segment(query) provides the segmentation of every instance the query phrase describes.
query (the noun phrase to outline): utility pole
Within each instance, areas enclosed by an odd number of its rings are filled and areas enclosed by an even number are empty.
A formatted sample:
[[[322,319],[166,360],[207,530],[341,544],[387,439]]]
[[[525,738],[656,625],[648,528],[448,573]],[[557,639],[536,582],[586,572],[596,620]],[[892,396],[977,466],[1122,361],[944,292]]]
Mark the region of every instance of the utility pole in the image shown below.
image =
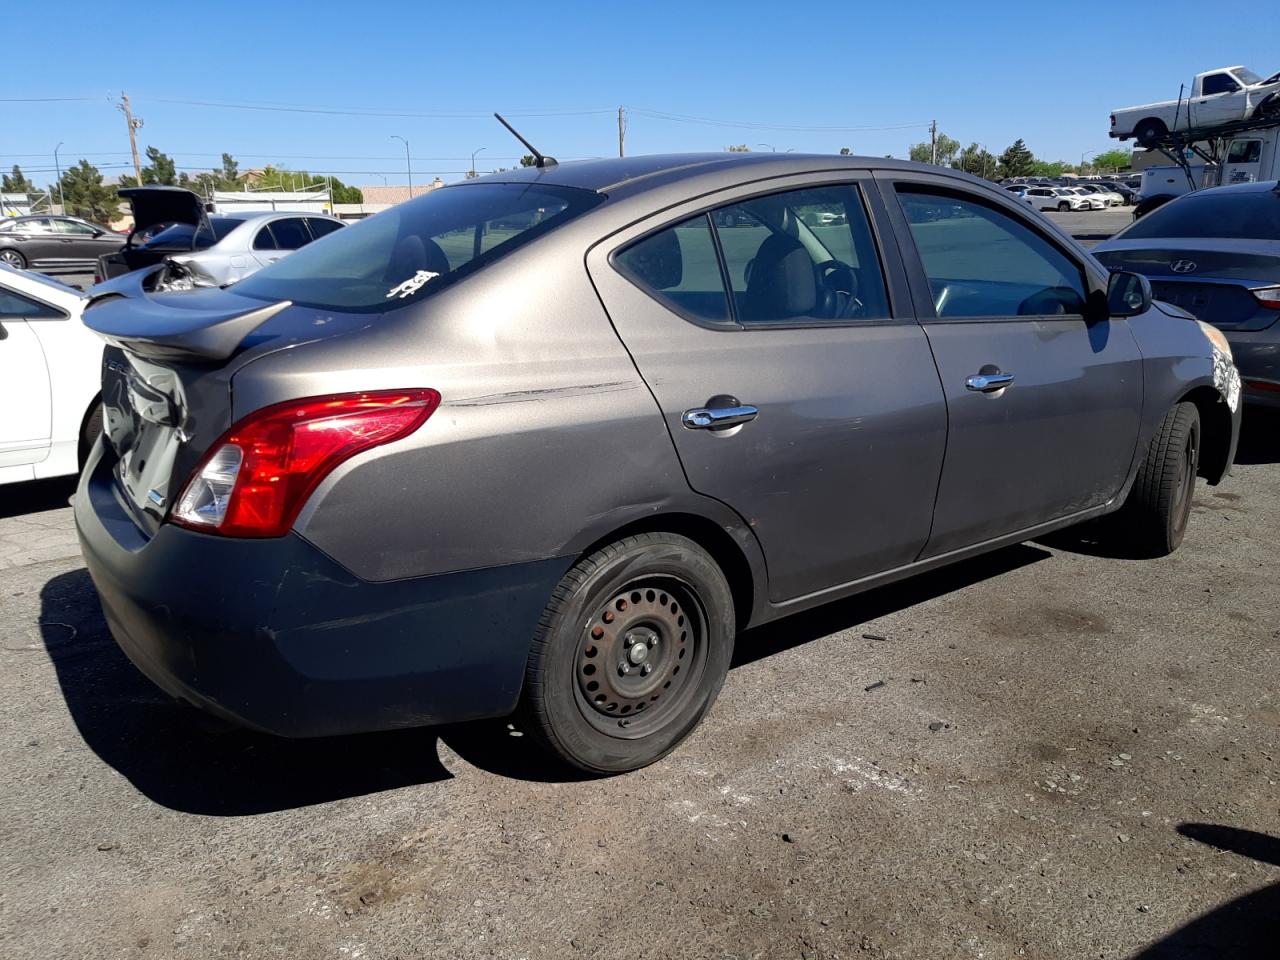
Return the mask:
[[[143,120],[133,116],[128,96],[122,90],[121,103],[117,104],[117,108],[123,112],[126,117],[128,127],[131,150],[137,185],[142,186],[141,166],[136,141],[136,131],[143,126]]]
[[[58,154],[60,148],[64,145],[63,142],[59,142],[54,150],[55,167],[57,180],[60,210],[61,214],[66,215],[66,210],[61,177],[60,164]],[[50,205],[52,205],[52,197],[50,197]]]
[[[397,135],[391,135],[391,139],[398,139],[404,142],[406,159],[406,169],[408,180],[408,188],[409,198],[413,199],[413,190],[409,141],[404,137]]]
[[[937,122],[935,118],[930,124],[931,144],[931,158],[930,163],[936,166],[937,160]]]
[[[624,148],[625,134],[625,108],[619,105],[618,112],[618,156],[622,158],[625,154]]]

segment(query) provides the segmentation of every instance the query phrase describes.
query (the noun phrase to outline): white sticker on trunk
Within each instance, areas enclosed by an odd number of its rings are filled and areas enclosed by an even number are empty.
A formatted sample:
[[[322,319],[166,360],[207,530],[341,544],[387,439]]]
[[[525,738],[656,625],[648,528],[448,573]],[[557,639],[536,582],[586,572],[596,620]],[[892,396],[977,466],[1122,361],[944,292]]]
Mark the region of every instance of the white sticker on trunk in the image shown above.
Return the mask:
[[[1213,373],[1214,385],[1225,398],[1229,408],[1233,414],[1238,409],[1241,392],[1241,380],[1238,370],[1235,366],[1232,359],[1215,347],[1213,351]]]
[[[384,298],[406,298],[412,295],[422,288],[426,283],[440,275],[439,273],[425,270],[418,270],[414,276],[390,289]]]

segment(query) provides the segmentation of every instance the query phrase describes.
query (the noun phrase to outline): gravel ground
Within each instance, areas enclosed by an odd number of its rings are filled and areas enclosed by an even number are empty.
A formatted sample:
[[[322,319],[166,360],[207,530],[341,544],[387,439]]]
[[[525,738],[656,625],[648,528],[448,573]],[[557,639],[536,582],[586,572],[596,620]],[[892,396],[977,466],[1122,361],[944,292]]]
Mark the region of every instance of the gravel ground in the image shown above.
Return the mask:
[[[65,483],[11,488],[0,502],[0,700],[0,810],[0,956],[11,958],[810,957],[1274,957],[1280,934],[1279,593],[1274,586],[1280,535],[1280,421],[1250,414],[1237,473],[1219,488],[1200,487],[1188,540],[1176,555],[1153,563],[1100,557],[1079,535],[1016,547],[743,635],[735,668],[708,722],[671,758],[641,773],[596,782],[559,778],[505,722],[297,744],[225,728],[169,701],[134,670],[111,641],[73,546]]]

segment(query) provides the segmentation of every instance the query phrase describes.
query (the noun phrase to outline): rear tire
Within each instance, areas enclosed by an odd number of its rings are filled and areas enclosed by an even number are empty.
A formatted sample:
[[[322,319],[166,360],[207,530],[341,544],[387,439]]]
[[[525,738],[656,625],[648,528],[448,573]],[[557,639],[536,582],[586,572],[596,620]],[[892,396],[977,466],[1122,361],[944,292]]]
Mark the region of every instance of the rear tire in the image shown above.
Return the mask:
[[[16,250],[7,249],[0,251],[0,263],[3,263],[15,269],[25,269],[27,266],[27,262],[23,254]]]
[[[1153,143],[1168,134],[1168,127],[1163,121],[1156,119],[1147,119],[1140,122],[1134,130],[1134,137],[1140,147],[1150,148]]]
[[[1172,553],[1182,542],[1189,520],[1199,462],[1201,425],[1198,410],[1193,403],[1183,402],[1174,406],[1166,415],[1151,441],[1132,488],[1117,520],[1115,535],[1124,538],[1127,545],[1141,557],[1160,557]]]
[[[1057,208],[1059,212],[1065,213],[1070,211],[1070,204],[1064,201],[1059,203]]]
[[[78,450],[78,466],[82,470],[95,442],[103,429],[103,408],[101,402],[95,401],[94,405],[90,410],[86,417],[82,427]]]
[[[697,726],[714,701],[727,674],[735,637],[734,600],[724,575],[709,555],[690,539],[671,533],[646,533],[620,539],[578,562],[561,580],[541,618],[527,662],[520,712],[526,731],[556,758],[592,774],[614,774],[644,767],[669,753]]]

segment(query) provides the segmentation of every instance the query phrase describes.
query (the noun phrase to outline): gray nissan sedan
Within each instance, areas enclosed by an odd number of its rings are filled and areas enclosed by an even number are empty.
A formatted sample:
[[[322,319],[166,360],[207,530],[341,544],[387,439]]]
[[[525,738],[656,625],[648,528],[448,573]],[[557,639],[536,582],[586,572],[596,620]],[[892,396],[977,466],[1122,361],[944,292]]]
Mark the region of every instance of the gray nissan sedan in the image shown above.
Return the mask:
[[[943,564],[1090,520],[1122,550],[1154,556],[1172,552],[1184,537],[1197,475],[1216,485],[1230,469],[1240,423],[1240,381],[1221,332],[1153,300],[1144,277],[1107,271],[1067,236],[1011,195],[965,175],[897,161],[822,156],[717,154],[627,158],[535,167],[442,188],[326,237],[225,290],[157,291],[158,266],[97,287],[84,321],[106,340],[102,388],[106,422],[81,479],[74,507],[84,554],[114,637],[137,666],[167,692],[248,727],[296,738],[510,715],[557,757],[592,773],[627,771],[660,759],[694,729],[718,695],[738,631]]]

